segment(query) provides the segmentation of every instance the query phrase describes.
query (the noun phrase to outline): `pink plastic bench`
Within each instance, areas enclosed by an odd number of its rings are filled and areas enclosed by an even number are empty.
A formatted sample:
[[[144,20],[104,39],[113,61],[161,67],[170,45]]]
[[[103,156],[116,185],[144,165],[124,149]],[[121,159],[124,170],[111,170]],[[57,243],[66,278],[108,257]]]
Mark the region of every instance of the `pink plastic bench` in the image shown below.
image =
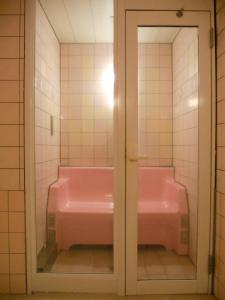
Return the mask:
[[[80,244],[109,245],[113,243],[113,201],[112,197],[113,169],[106,167],[94,168],[96,167],[59,167],[59,180],[50,186],[48,206],[48,231],[55,231],[56,241],[58,249],[66,249],[75,244]],[[173,249],[179,254],[188,254],[188,209],[185,188],[174,181],[174,169],[169,167],[148,167],[139,169],[139,193],[140,195],[138,203],[138,243],[150,245],[153,244],[163,245],[168,249]]]

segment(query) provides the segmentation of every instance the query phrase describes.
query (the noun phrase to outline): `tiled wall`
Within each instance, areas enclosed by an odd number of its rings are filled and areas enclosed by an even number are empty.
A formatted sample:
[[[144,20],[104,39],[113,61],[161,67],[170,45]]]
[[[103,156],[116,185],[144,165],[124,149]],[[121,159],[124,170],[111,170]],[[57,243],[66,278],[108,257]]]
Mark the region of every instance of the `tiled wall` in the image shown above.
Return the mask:
[[[219,300],[225,299],[225,0],[216,0],[217,22],[217,172],[216,199],[217,205],[216,224],[217,222],[216,231],[216,263],[215,286],[215,293]]]
[[[25,272],[25,239],[24,216],[24,150],[23,105],[24,99],[23,95],[24,79],[23,75],[24,43],[24,0],[0,0],[0,121],[0,230],[0,293],[22,293],[26,291]],[[225,34],[225,0],[217,0],[217,20],[218,24],[217,28],[218,44],[217,52],[218,60],[218,99],[217,134],[218,132],[217,149],[217,229],[216,235],[217,241],[217,258],[215,282],[215,289],[219,300],[225,299],[225,282],[224,278],[225,266],[225,238],[224,234],[225,230],[225,192],[224,188],[225,176],[225,139],[225,109]],[[65,49],[61,52],[67,55],[71,50]],[[63,94],[64,99],[68,93]],[[93,120],[91,117],[86,120]]]
[[[112,166],[112,143],[113,95],[113,77],[112,79],[113,48],[112,44],[62,44],[61,47],[61,165],[91,166]]]
[[[194,263],[196,262],[197,240],[197,205],[198,201],[197,194],[198,158],[198,44],[197,29],[186,28],[181,30],[177,36],[173,44],[173,164],[175,167],[175,179],[186,186],[188,196],[190,217],[190,234],[189,238],[190,250],[190,255]]]
[[[46,211],[49,185],[57,179],[57,170],[60,163],[60,124],[59,120],[60,108],[60,48],[59,43],[41,7],[37,1],[36,24],[35,72],[35,145],[36,167],[36,219],[37,241],[37,254],[39,252],[46,242]],[[50,120],[51,114],[54,118],[54,133],[51,137],[50,124]]]
[[[109,65],[112,65],[113,60],[112,53],[112,45],[102,44],[65,44],[61,46],[61,163],[64,165],[87,165],[91,166],[112,165],[112,120],[113,116],[112,103],[112,99],[108,94],[113,92],[107,81],[111,78],[110,74],[106,71]],[[172,157],[172,68],[171,44],[156,44],[152,45],[142,44],[139,49],[139,104],[140,136],[141,153],[149,155],[149,160],[144,162],[144,164],[153,165],[171,165]]]
[[[23,113],[24,107],[24,99],[23,95],[24,83],[24,4],[22,0],[1,0],[0,3],[0,293],[20,293],[25,292],[26,288],[25,253],[25,232],[24,199],[24,125]]]
[[[138,59],[138,107],[139,113],[138,117],[139,121],[139,155],[147,155],[148,159],[140,162],[140,165],[161,166],[170,166],[172,163],[172,84],[172,44],[139,44]]]

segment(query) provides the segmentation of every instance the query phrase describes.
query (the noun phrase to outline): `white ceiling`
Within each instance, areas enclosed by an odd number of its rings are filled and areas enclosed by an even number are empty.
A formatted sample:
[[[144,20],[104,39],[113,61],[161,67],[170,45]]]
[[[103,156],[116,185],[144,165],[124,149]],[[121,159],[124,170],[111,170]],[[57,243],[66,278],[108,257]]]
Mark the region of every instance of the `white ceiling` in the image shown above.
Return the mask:
[[[113,0],[40,0],[41,4],[53,27],[58,38],[61,43],[113,43]],[[146,43],[168,43],[173,42],[174,38],[179,30],[178,28],[141,27],[138,36],[139,42]]]
[[[172,43],[174,40],[180,29],[181,28],[175,27],[139,27],[138,30],[138,42],[141,43]]]
[[[113,0],[44,0],[40,0],[41,4],[47,15],[56,33],[60,42],[65,43],[109,43],[113,42]]]

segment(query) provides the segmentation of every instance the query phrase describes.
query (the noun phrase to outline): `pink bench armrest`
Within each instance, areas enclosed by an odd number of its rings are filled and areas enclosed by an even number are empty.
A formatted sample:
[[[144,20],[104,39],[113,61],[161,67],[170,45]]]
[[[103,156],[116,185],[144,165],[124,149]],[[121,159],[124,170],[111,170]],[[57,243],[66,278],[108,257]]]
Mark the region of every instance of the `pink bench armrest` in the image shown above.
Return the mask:
[[[56,212],[60,207],[63,203],[61,202],[65,202],[67,201],[68,183],[69,179],[67,178],[61,178],[59,179],[49,187],[48,207],[48,213],[56,213]]]
[[[188,214],[188,207],[186,190],[184,186],[176,182],[175,180],[167,179],[165,183],[167,187],[166,189],[168,192],[168,194],[172,200],[173,201],[177,201],[177,202],[179,206],[179,210],[181,214]]]

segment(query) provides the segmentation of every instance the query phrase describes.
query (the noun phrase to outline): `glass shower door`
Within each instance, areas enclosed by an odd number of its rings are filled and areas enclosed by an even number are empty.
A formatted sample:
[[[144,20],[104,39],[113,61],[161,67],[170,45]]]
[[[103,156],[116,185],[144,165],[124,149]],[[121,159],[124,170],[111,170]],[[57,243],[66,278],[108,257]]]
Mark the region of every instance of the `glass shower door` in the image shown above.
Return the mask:
[[[198,117],[198,31],[196,27],[191,28],[171,27],[138,27],[138,151],[141,155],[138,162],[138,280],[157,279],[195,279],[196,275],[197,226],[198,198]]]
[[[28,179],[29,192],[32,199],[30,227],[32,232],[30,239],[31,249],[31,291],[60,292],[101,292],[110,293],[125,289],[122,285],[117,290],[117,281],[124,281],[124,266],[119,261],[125,259],[117,254],[121,248],[116,228],[118,220],[123,219],[123,215],[118,208],[120,204],[116,195],[118,188],[115,180],[118,168],[115,153],[117,149],[115,132],[114,59],[114,0],[104,1],[70,1],[60,2],[39,0],[26,2],[27,24],[30,32],[26,42],[27,48],[27,56],[33,89],[31,106],[28,118],[30,122],[28,126],[32,133],[31,147],[27,165],[32,166],[30,171],[34,177]]]
[[[209,226],[210,216],[209,212],[210,202],[210,133],[210,50],[208,39],[210,21],[208,13],[184,13],[183,17],[178,17],[175,12],[134,12],[128,11],[126,17],[126,88],[126,123],[127,129],[126,190],[127,194],[126,203],[127,283],[127,293],[132,294],[165,292],[170,293],[189,292],[207,292],[208,282]]]

